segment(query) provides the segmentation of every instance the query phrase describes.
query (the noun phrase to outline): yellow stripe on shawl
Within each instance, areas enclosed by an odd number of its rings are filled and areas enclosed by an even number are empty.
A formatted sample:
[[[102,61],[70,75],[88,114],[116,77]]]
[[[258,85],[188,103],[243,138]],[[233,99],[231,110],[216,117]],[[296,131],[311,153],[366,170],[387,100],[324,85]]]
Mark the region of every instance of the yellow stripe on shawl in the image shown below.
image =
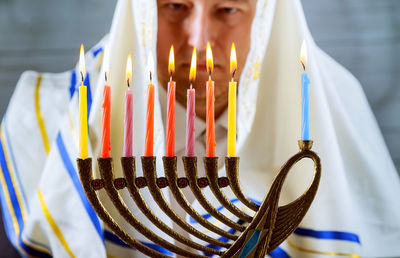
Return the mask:
[[[356,258],[360,258],[360,256],[356,254],[347,253],[337,252],[331,252],[315,250],[301,247],[296,245],[292,242],[288,240],[286,241],[290,247],[299,251],[316,254],[319,254],[331,256],[343,256]]]
[[[46,156],[48,154],[50,150],[50,146],[49,141],[44,122],[40,109],[40,97],[39,92],[41,84],[42,79],[42,75],[40,74],[37,79],[35,89],[35,111],[38,124],[41,134],[43,142],[44,147],[46,152]]]
[[[37,190],[42,210],[46,218],[54,233],[57,237],[66,251],[71,257],[75,257],[64,237],[61,230],[54,220],[49,211],[46,205],[42,194],[40,190],[40,189]]]
[[[76,147],[77,147],[79,143],[78,142],[78,138],[75,131],[74,126],[70,112],[68,110],[67,114],[69,122],[71,129],[75,142],[74,142]]]

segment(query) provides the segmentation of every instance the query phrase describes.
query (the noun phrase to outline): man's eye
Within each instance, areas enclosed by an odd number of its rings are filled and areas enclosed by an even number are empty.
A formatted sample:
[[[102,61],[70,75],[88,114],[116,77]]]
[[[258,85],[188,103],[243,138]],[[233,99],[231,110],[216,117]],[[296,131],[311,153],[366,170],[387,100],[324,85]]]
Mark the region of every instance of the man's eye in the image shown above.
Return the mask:
[[[238,9],[236,8],[232,8],[224,7],[226,8],[221,8],[217,11],[221,12],[219,13],[232,14],[238,11]]]
[[[183,4],[177,3],[169,3],[168,6],[170,8],[173,10],[186,10],[187,7]]]

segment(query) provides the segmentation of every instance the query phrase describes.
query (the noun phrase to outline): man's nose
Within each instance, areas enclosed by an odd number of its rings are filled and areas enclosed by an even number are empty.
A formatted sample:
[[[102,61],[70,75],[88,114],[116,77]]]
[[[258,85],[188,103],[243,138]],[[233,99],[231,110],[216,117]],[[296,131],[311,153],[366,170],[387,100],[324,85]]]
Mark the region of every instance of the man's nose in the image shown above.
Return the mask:
[[[210,20],[207,16],[207,13],[203,10],[195,10],[191,15],[186,28],[188,36],[188,43],[191,47],[195,47],[199,53],[206,51],[207,42],[212,40],[210,37],[210,24],[211,24]]]

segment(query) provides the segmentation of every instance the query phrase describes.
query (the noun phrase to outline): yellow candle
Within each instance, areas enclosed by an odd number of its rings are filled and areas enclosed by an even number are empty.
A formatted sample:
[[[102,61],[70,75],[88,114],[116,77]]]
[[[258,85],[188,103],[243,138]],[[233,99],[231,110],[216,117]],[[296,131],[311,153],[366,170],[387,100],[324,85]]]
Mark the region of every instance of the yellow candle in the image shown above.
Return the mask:
[[[236,155],[236,90],[237,84],[235,81],[231,81],[230,83],[229,81],[229,93],[228,114],[228,132],[227,147],[227,151],[228,157],[235,157]]]
[[[230,157],[236,157],[236,94],[237,82],[234,81],[234,75],[236,71],[237,67],[236,57],[236,53],[234,44],[232,44],[231,55],[230,71],[232,75],[232,79],[229,83],[228,116],[228,121],[227,156]]]
[[[79,142],[79,155],[81,159],[87,159],[88,157],[88,136],[87,115],[87,87],[83,84],[79,86],[79,137],[80,135]]]
[[[88,159],[88,135],[87,112],[87,87],[83,84],[85,72],[84,51],[83,45],[81,45],[80,57],[79,62],[80,71],[82,79],[82,83],[79,87],[79,157],[82,159]]]

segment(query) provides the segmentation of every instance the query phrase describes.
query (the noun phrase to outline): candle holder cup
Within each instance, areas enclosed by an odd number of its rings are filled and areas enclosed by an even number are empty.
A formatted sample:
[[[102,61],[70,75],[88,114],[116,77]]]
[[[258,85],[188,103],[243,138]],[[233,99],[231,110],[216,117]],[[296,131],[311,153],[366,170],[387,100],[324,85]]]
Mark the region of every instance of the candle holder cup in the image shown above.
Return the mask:
[[[136,177],[135,157],[122,157],[121,161],[124,178],[113,178],[112,158],[99,158],[97,162],[99,167],[100,179],[94,179],[92,171],[92,159],[77,159],[77,163],[82,185],[88,199],[97,214],[110,229],[121,239],[126,243],[144,254],[153,257],[169,257],[164,254],[153,249],[143,244],[128,234],[113,218],[104,207],[96,192],[101,189],[105,190],[120,215],[133,227],[144,236],[156,244],[178,255],[189,257],[206,257],[202,253],[224,257],[263,257],[281,244],[299,225],[312,203],[317,191],[321,175],[321,167],[320,160],[317,154],[311,150],[312,141],[299,141],[300,151],[289,159],[283,166],[274,180],[270,189],[260,205],[247,198],[243,192],[239,180],[239,157],[225,157],[226,177],[218,177],[218,157],[207,157],[203,159],[206,177],[197,177],[197,157],[182,157],[186,177],[177,177],[177,157],[163,157],[165,177],[157,177],[156,168],[156,157],[141,157],[142,163],[143,177]],[[289,204],[282,206],[278,205],[283,183],[291,168],[303,158],[309,158],[313,160],[315,173],[313,181],[305,193]],[[128,189],[131,197],[143,214],[158,228],[177,242],[182,243],[179,245],[168,241],[155,233],[148,228],[131,212],[119,193],[124,188]],[[140,190],[147,187],[153,199],[166,215],[189,234],[207,243],[203,245],[175,231],[153,212],[143,197]],[[177,214],[165,198],[161,189],[169,188],[171,194],[184,211],[205,228],[219,237],[214,237],[206,234],[193,227]],[[214,218],[239,233],[234,234],[217,226],[199,214],[187,199],[182,190],[188,187],[201,206]],[[215,198],[229,211],[239,219],[242,223],[232,220],[222,213],[209,202],[202,189],[209,187]],[[254,212],[253,217],[247,214],[228,198],[221,189],[229,186],[239,201]],[[217,249],[209,247],[209,245],[220,247]]]

